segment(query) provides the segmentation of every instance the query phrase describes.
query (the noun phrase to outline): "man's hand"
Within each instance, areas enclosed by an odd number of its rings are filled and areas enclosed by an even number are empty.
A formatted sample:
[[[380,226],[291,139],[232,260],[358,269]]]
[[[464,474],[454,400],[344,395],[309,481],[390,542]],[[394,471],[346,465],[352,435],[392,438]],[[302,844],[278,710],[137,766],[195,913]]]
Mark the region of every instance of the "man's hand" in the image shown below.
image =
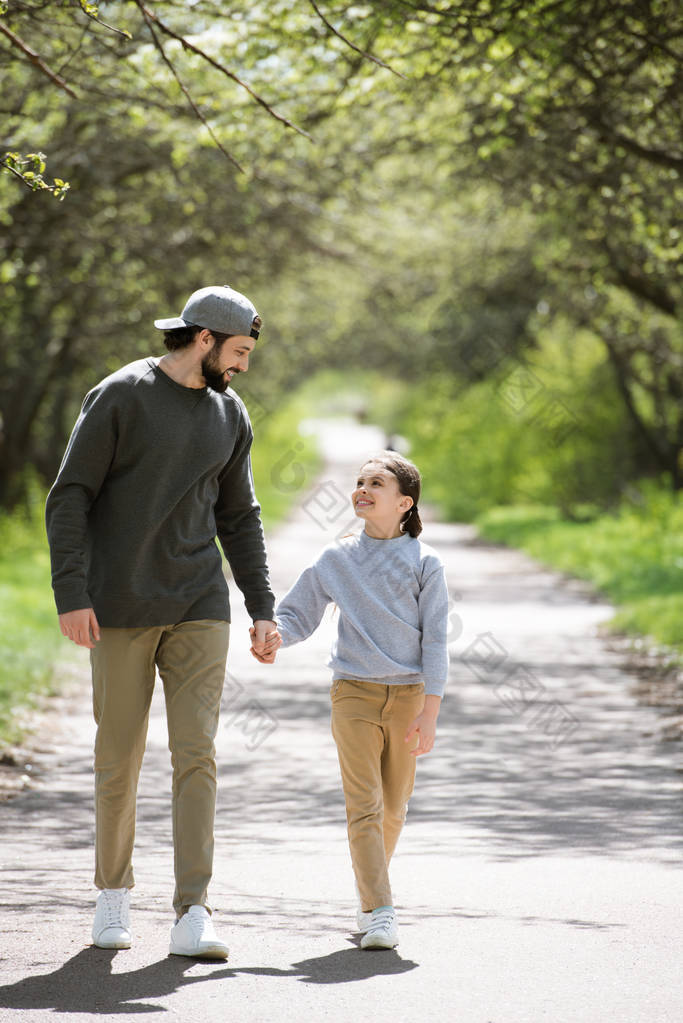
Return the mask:
[[[418,742],[416,747],[410,751],[413,756],[418,756],[430,752],[434,744],[436,729],[436,723],[440,707],[441,700],[439,696],[428,694],[425,698],[425,703],[422,711],[413,722],[406,733],[405,742],[410,742],[417,734]]]
[[[100,638],[100,631],[98,622],[93,608],[84,608],[59,615],[59,621],[60,629],[63,635],[78,645],[91,649]]]
[[[273,663],[277,651],[283,642],[274,621],[262,620],[257,620],[249,630],[252,641],[251,654],[261,663]]]

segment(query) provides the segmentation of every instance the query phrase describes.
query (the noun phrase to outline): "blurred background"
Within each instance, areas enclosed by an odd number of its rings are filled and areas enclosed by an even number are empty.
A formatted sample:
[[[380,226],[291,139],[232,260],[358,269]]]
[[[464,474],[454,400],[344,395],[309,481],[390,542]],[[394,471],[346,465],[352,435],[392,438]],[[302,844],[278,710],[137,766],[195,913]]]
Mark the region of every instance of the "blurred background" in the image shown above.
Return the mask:
[[[0,1],[0,573],[0,741],[20,735],[25,707],[57,684],[52,667],[61,645],[51,595],[41,509],[84,395],[103,376],[135,358],[162,353],[153,318],[178,314],[190,292],[209,283],[228,283],[252,298],[265,324],[248,377],[234,381],[255,425],[254,472],[268,531],[302,494],[294,464],[311,480],[321,463],[309,421],[332,415],[379,425],[389,444],[407,452],[423,472],[426,497],[448,521],[475,521],[484,537],[522,547],[557,568],[589,579],[618,605],[616,625],[677,657],[683,652],[683,455],[682,204],[683,15],[677,2],[376,0],[366,4],[304,0],[92,2]]]

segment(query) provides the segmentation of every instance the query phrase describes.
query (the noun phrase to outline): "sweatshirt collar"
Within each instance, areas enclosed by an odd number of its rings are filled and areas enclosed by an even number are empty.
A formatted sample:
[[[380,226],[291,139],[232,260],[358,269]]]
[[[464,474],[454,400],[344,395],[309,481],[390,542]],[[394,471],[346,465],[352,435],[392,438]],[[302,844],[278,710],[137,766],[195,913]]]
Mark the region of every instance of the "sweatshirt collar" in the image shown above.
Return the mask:
[[[362,546],[368,548],[372,547],[378,544],[383,544],[397,546],[405,543],[406,540],[412,539],[408,533],[404,533],[397,537],[383,539],[370,537],[364,530],[359,534],[359,541]]]

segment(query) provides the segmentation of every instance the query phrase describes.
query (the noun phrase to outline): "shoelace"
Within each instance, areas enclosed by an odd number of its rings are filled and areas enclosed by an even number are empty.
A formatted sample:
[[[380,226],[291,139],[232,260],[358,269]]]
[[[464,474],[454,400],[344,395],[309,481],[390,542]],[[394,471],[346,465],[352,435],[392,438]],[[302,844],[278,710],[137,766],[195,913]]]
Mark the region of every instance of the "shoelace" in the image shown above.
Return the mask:
[[[213,935],[213,931],[211,919],[209,915],[199,914],[188,912],[186,915],[187,920],[194,934],[199,938],[203,936],[210,939]]]
[[[372,918],[369,930],[373,932],[390,929],[394,920],[394,912],[390,909],[384,909],[374,912]]]
[[[104,913],[106,926],[114,926],[126,928],[128,925],[127,912],[125,904],[125,894],[112,891],[104,890],[103,893]]]

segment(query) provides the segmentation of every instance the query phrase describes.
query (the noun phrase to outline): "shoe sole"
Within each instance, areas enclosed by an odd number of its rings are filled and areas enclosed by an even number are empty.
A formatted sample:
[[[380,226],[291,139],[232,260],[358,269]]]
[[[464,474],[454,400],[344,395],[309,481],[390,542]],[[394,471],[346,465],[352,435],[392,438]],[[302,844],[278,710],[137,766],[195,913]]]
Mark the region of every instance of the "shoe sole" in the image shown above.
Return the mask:
[[[209,946],[200,950],[187,951],[177,948],[172,943],[169,949],[169,954],[201,959],[227,960],[229,956],[229,950],[223,945]]]
[[[121,940],[108,942],[104,941],[93,940],[94,946],[103,949],[108,949],[123,950],[131,948],[131,941],[130,940],[119,939]]]
[[[394,948],[398,945],[398,939],[388,942],[385,940],[376,938],[366,943],[361,942],[361,950],[390,950]]]

